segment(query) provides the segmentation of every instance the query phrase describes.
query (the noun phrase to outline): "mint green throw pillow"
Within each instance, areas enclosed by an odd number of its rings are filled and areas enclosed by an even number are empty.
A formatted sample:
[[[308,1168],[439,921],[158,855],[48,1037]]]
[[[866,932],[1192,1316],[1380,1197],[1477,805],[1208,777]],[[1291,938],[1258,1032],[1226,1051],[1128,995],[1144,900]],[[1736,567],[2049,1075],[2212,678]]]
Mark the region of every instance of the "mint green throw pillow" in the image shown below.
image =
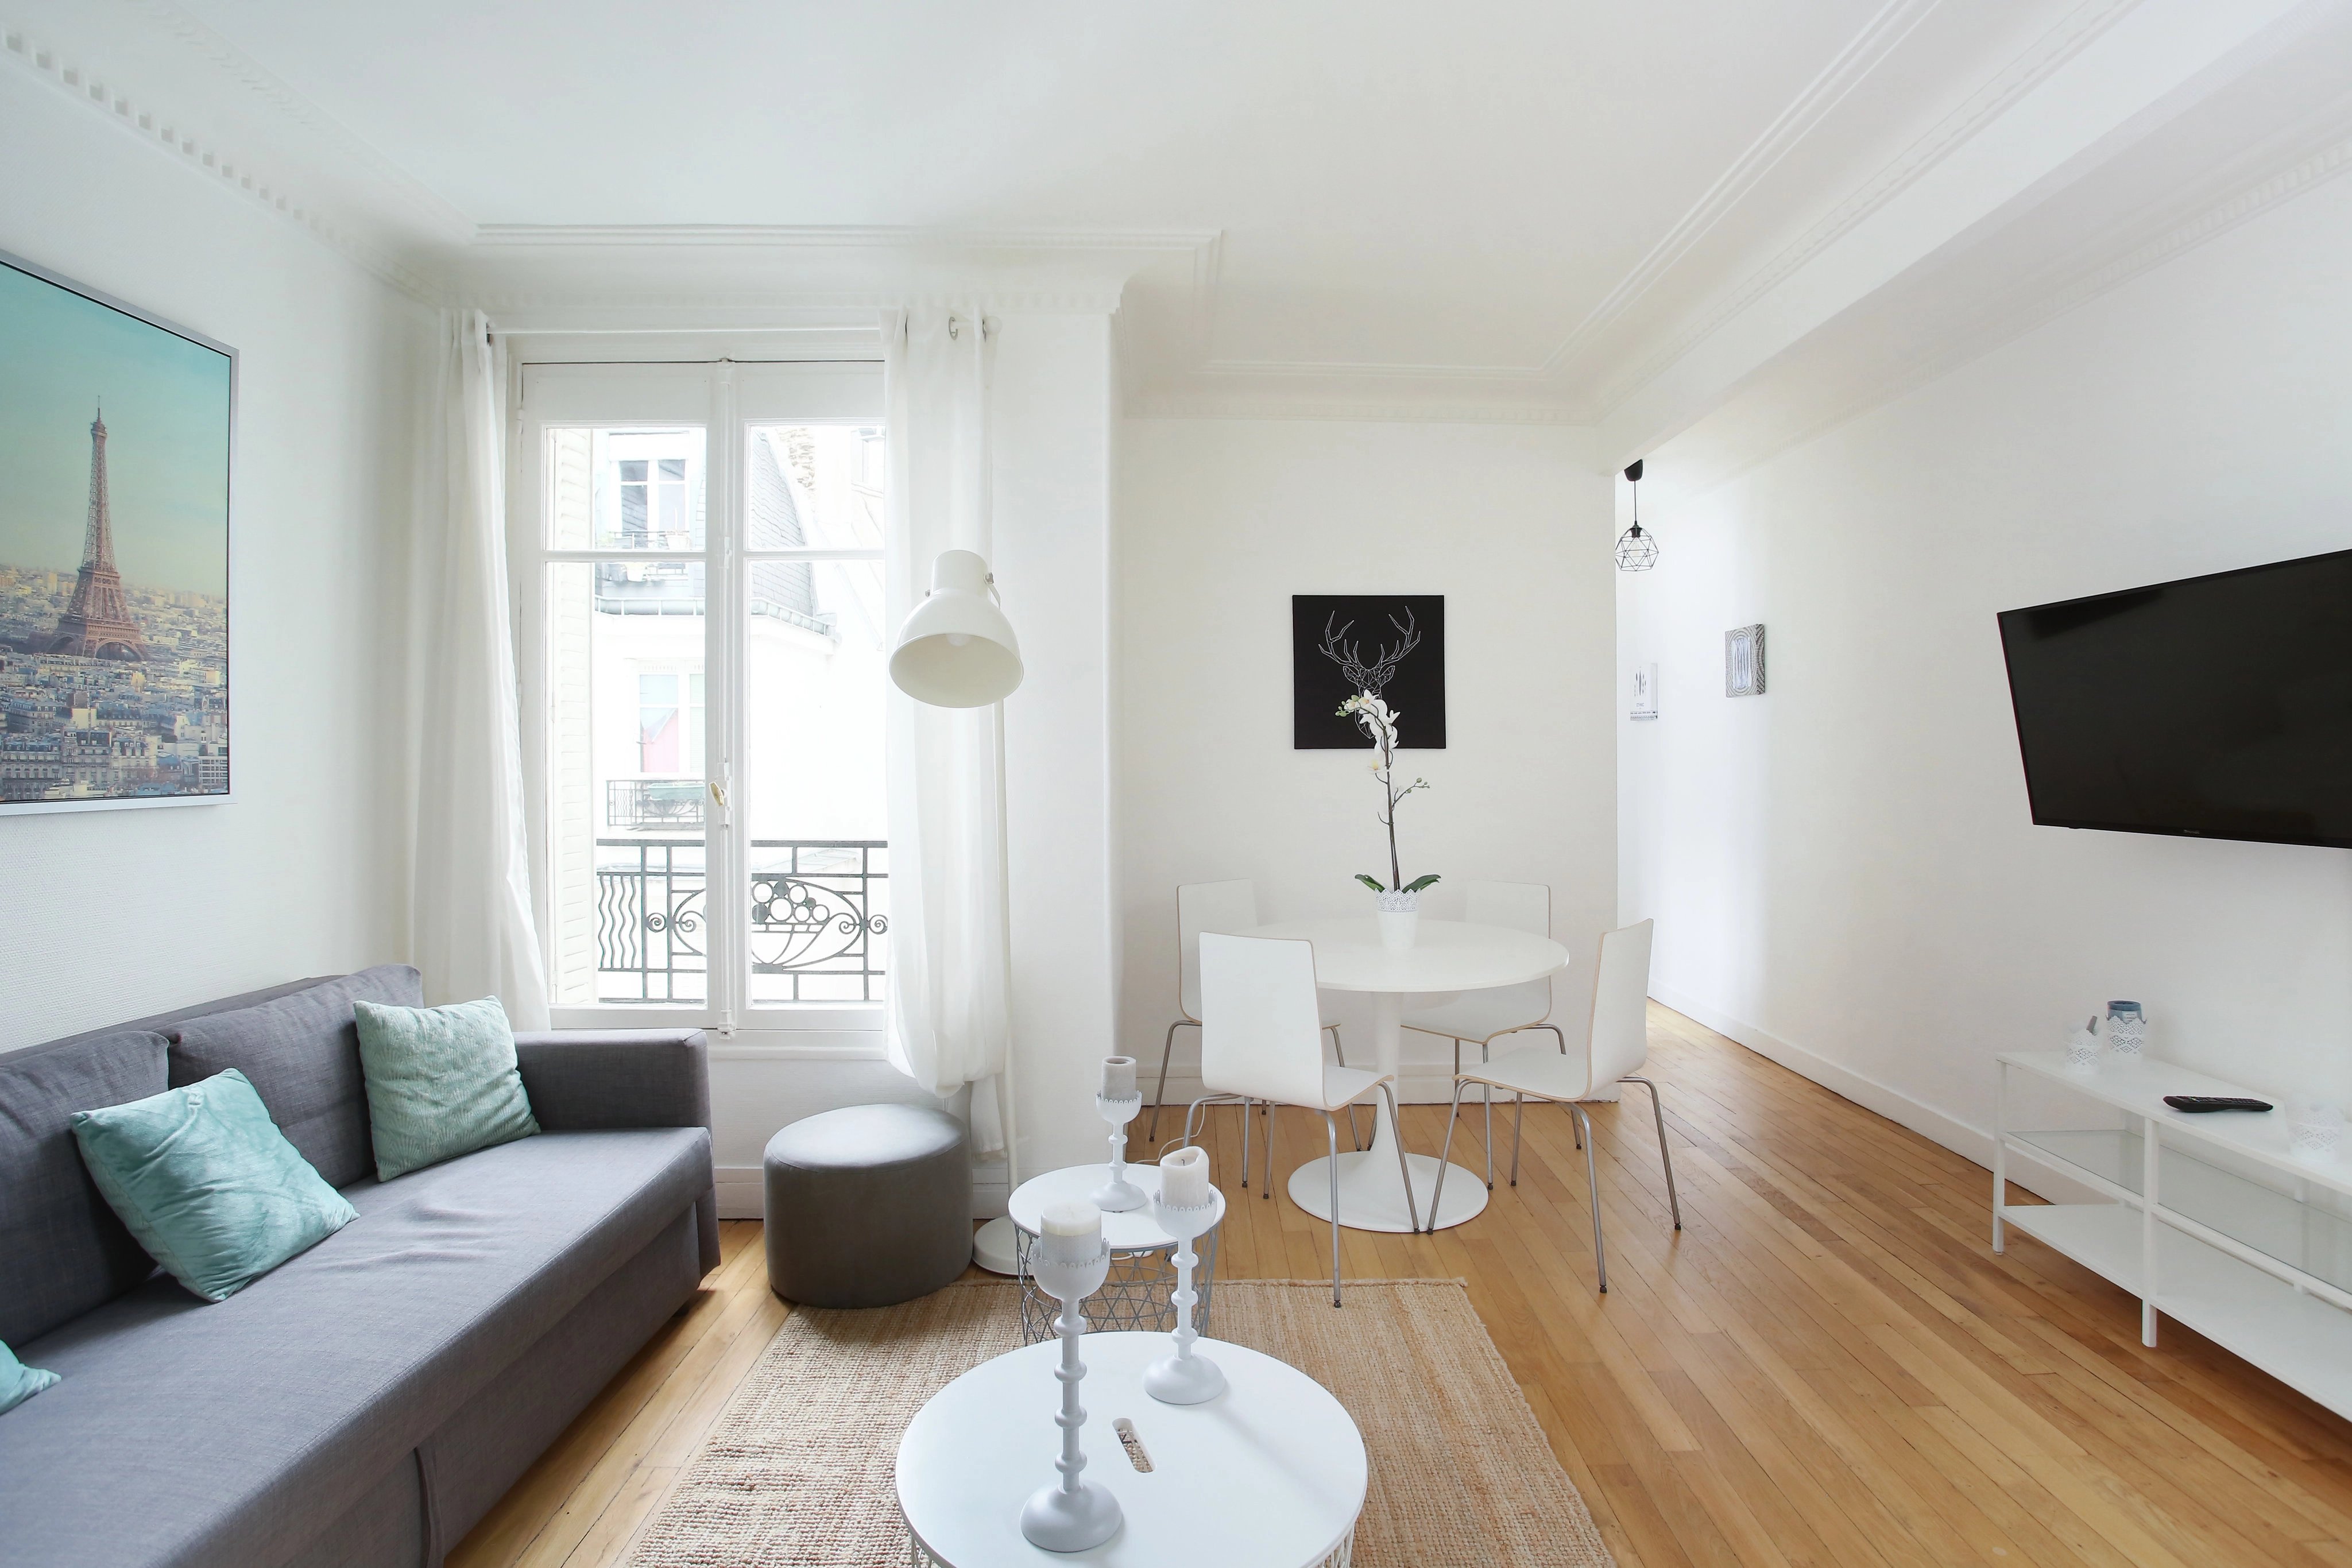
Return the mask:
[[[358,1000],[353,1002],[378,1177],[386,1182],[413,1170],[540,1133],[520,1075],[516,1046],[502,1004],[495,998],[438,1008],[410,1008]]]
[[[25,1366],[5,1343],[0,1343],[0,1413],[4,1413],[58,1383],[58,1375],[51,1372]]]
[[[318,1175],[275,1124],[257,1091],[239,1071],[230,1070],[196,1083],[102,1110],[74,1113],[69,1121],[83,1159],[100,1192],[142,1246],[188,1290],[207,1301],[220,1301],[358,1218],[352,1207]]]

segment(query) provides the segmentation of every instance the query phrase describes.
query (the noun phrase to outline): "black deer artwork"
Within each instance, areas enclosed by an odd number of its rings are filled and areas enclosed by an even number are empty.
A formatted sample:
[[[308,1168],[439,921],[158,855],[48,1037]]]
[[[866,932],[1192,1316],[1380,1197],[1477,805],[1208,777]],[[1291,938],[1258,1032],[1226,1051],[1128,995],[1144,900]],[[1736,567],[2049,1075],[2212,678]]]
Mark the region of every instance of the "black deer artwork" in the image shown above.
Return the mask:
[[[1368,743],[1360,727],[1337,713],[1345,699],[1365,690],[1381,697],[1400,715],[1399,741],[1402,749],[1441,749],[1446,747],[1444,595],[1295,595],[1293,601],[1294,749],[1363,749]]]

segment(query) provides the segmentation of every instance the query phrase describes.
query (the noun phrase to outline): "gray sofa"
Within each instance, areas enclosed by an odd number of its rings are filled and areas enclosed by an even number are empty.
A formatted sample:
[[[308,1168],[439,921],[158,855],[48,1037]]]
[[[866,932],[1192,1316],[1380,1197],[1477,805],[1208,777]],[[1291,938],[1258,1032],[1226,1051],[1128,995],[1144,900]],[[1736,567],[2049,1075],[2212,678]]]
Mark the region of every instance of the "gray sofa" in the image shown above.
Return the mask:
[[[382,1183],[375,1180],[351,1002],[359,998],[413,1005],[422,999],[415,969],[385,967],[278,988],[0,1056],[0,1340],[63,1381],[0,1417],[0,1560],[21,1568],[433,1568],[665,1321],[687,1305],[719,1259],[705,1040],[694,1030],[519,1035],[521,1075],[542,1134]],[[110,1211],[83,1170],[66,1121],[71,1111],[140,1098],[235,1066],[250,1078],[284,1133],[360,1212],[357,1221],[221,1303],[205,1305],[160,1272]]]

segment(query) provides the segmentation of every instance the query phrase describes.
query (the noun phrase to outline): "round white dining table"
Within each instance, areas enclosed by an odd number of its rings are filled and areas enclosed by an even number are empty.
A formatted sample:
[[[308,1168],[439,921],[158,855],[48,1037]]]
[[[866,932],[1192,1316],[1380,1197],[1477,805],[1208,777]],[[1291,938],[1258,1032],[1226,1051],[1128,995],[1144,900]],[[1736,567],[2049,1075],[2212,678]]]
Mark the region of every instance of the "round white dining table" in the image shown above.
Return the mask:
[[[1413,947],[1393,951],[1383,945],[1375,917],[1281,922],[1237,933],[1245,936],[1307,941],[1313,947],[1316,982],[1322,988],[1370,994],[1373,1005],[1373,1057],[1379,1071],[1394,1076],[1400,1070],[1404,1003],[1416,994],[1458,992],[1517,985],[1546,977],[1567,967],[1570,956],[1561,944],[1530,933],[1493,925],[1422,918]],[[1376,1134],[1369,1150],[1339,1154],[1339,1223],[1347,1228],[1386,1232],[1410,1232],[1415,1212],[1425,1228],[1459,1226],[1483,1210],[1488,1197],[1483,1175],[1457,1166],[1444,1186],[1444,1211],[1433,1217],[1428,1207],[1442,1161],[1432,1155],[1408,1155],[1415,1206],[1410,1208],[1394,1147],[1398,1134],[1384,1100],[1375,1095]],[[1299,1207],[1320,1219],[1331,1219],[1328,1155],[1311,1160],[1295,1171],[1287,1190]]]

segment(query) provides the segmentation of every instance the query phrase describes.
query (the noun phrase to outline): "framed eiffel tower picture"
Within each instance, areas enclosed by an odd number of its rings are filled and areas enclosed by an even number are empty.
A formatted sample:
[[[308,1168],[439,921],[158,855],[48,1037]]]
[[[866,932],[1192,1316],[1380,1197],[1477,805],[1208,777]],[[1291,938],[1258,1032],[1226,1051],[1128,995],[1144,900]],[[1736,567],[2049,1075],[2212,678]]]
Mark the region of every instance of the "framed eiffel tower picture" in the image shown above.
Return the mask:
[[[9,481],[0,497],[0,814],[221,802],[231,799],[230,529],[237,366],[235,350],[28,262],[0,252],[0,471]]]

